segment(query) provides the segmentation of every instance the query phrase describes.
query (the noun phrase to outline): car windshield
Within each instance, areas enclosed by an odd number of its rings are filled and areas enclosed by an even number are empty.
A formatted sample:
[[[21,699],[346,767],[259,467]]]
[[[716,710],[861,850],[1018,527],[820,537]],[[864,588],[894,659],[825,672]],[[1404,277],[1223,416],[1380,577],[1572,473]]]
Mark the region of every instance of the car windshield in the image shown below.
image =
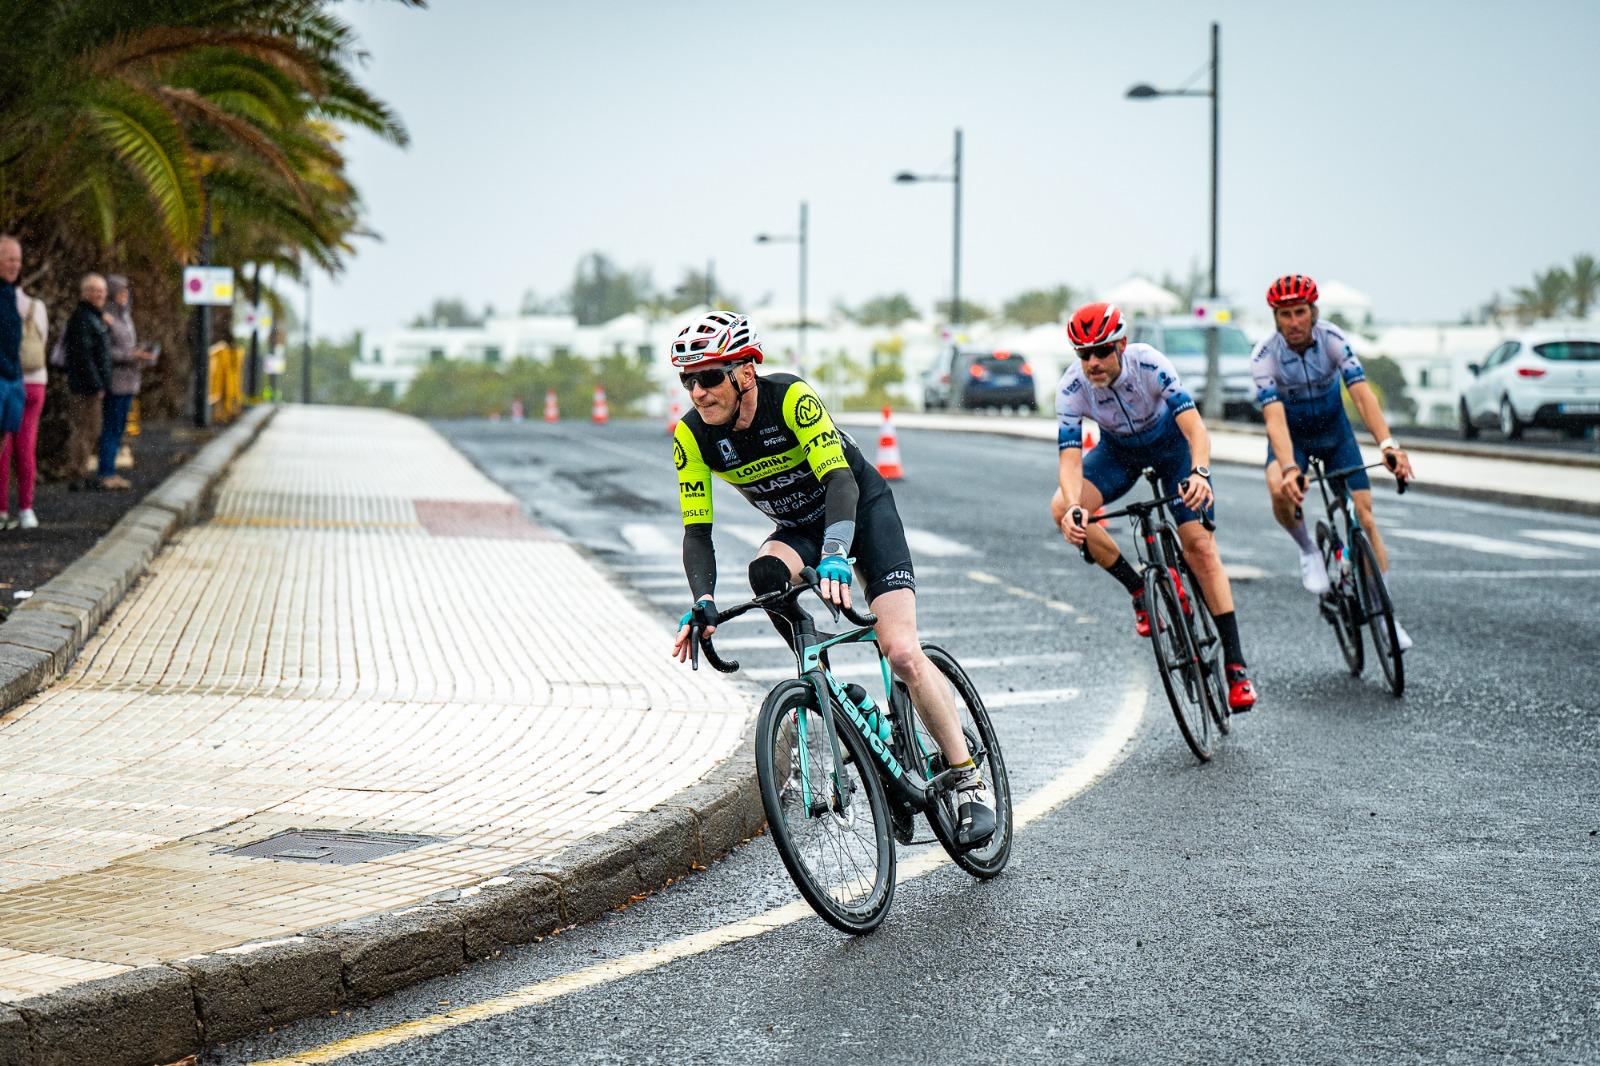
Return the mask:
[[[1206,351],[1206,329],[1202,327],[1169,327],[1164,332],[1164,355],[1204,355]],[[1252,351],[1252,346],[1243,331],[1235,327],[1218,327],[1220,355],[1249,355]]]
[[[1548,360],[1557,361],[1600,361],[1600,341],[1561,341],[1535,345],[1532,350],[1538,355]]]
[[[1024,373],[1025,360],[1018,354],[1012,353],[1005,357],[991,355],[974,357],[972,361],[973,365],[982,367],[992,374],[1005,374],[1020,375]]]

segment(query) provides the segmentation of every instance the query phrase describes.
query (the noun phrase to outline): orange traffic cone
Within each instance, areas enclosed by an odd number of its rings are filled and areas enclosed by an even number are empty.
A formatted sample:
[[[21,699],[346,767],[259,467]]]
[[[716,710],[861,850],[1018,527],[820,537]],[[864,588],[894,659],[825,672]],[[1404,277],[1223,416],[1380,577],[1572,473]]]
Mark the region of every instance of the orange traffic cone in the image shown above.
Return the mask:
[[[544,421],[548,423],[554,423],[559,421],[559,409],[555,389],[547,390],[544,407]]]
[[[676,427],[682,416],[682,406],[680,400],[674,399],[670,404],[669,419],[667,425],[667,431],[669,435],[674,434]]]
[[[599,425],[607,424],[609,418],[609,410],[603,386],[596,386],[594,396],[591,417],[593,423]]]
[[[901,480],[904,476],[896,432],[892,420],[890,407],[886,406],[882,409],[883,421],[880,432],[876,462],[877,471],[887,480]]]

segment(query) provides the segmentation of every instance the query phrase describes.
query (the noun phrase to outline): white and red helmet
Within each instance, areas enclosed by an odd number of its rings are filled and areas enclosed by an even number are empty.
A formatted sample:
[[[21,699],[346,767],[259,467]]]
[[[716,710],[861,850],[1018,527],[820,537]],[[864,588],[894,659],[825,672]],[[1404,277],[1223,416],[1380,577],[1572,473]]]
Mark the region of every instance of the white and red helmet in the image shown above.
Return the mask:
[[[1127,323],[1122,313],[1115,305],[1101,302],[1084,305],[1073,314],[1067,329],[1070,342],[1078,349],[1091,348],[1116,341],[1127,335]]]
[[[671,362],[675,367],[686,368],[727,363],[751,359],[759,364],[763,359],[763,352],[754,330],[746,315],[717,310],[707,313],[683,328],[671,346]]]

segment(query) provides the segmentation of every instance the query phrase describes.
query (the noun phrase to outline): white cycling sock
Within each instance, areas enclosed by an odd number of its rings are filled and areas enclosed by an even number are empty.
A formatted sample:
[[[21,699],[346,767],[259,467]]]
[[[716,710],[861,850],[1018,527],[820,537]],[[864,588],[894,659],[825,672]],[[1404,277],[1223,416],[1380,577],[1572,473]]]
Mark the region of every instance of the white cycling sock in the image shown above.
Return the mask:
[[[1311,538],[1303,521],[1288,530],[1289,535],[1294,539],[1303,554],[1312,554],[1317,552],[1317,547]]]

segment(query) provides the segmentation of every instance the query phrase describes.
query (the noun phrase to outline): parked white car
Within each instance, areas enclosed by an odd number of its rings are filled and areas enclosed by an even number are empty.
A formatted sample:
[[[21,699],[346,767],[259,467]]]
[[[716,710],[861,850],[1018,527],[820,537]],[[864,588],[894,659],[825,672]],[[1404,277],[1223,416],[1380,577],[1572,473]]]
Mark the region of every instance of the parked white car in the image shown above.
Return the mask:
[[[1557,428],[1579,436],[1591,426],[1600,425],[1600,332],[1549,331],[1532,331],[1498,345],[1482,363],[1468,364],[1473,377],[1461,391],[1459,401],[1460,434],[1464,439],[1476,439],[1482,426],[1496,426],[1507,439],[1518,439],[1529,425]]]

